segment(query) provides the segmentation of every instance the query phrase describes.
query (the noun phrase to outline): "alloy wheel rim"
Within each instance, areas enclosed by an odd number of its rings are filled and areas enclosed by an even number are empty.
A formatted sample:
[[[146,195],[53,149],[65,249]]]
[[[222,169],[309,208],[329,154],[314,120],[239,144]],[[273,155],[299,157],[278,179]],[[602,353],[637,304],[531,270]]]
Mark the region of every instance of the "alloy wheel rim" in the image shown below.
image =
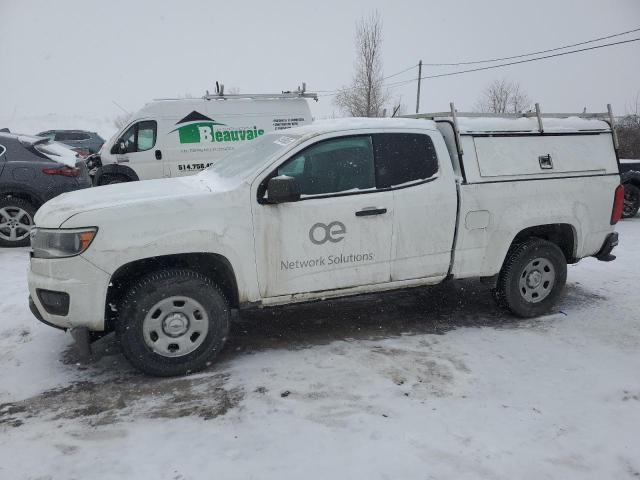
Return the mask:
[[[157,302],[148,312],[143,322],[143,333],[145,344],[157,354],[167,357],[178,357],[190,354],[201,346],[207,335],[209,327],[209,317],[204,307],[198,302],[192,298],[184,296],[172,296]]]
[[[33,220],[30,214],[25,210],[19,207],[8,206],[6,207],[0,208],[0,238],[7,241],[16,242],[28,237],[33,226]]]

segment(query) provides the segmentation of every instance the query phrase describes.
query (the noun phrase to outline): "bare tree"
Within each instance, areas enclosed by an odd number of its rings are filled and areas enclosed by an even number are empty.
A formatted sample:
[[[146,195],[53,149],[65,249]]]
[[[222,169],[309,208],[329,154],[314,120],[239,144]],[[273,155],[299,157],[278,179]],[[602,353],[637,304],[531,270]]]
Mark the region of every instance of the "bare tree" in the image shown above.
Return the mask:
[[[383,107],[388,98],[388,92],[383,89],[382,55],[382,21],[379,13],[375,11],[362,18],[356,27],[356,49],[355,74],[351,85],[340,90],[336,96],[334,102],[342,111],[352,116],[373,117],[383,116]]]
[[[531,101],[518,82],[512,82],[505,78],[501,79],[495,80],[488,85],[483,92],[481,97],[476,106],[477,110],[484,113],[519,113],[530,109]]]

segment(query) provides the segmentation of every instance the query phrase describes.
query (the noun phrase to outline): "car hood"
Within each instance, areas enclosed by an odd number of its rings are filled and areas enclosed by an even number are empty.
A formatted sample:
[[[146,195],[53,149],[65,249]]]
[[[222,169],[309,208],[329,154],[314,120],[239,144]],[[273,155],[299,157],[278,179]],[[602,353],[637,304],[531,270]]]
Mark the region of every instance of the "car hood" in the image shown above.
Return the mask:
[[[205,194],[213,191],[213,185],[201,177],[188,177],[184,178],[177,178],[131,182],[106,186],[95,187],[62,194],[46,203],[37,212],[35,218],[36,226],[46,228],[59,228],[65,222],[75,215],[114,207],[126,209],[127,206],[143,203],[153,203],[159,201]]]

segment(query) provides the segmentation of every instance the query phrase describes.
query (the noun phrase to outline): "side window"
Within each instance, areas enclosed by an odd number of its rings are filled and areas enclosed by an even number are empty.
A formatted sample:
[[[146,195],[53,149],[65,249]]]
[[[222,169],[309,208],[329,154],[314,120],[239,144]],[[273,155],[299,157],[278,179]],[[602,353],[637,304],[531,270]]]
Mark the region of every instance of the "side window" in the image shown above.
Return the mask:
[[[302,195],[317,195],[375,188],[375,178],[372,141],[370,136],[358,136],[354,137],[343,137],[320,142],[304,150],[290,159],[278,169],[278,175],[286,175],[296,178],[299,183]]]
[[[376,162],[376,181],[378,188],[386,188],[401,185],[406,183],[428,179],[438,172],[438,161],[434,146],[430,137],[423,134],[397,133],[374,134],[373,138]]]
[[[141,121],[130,126],[118,140],[114,146],[114,151],[111,153],[127,153],[140,152],[149,150],[155,146],[157,131],[157,123],[154,121]],[[124,149],[119,148],[122,143],[124,145]]]
[[[138,138],[137,151],[144,151],[149,150],[154,147],[156,141],[157,125],[156,121],[143,121],[138,123]]]
[[[116,144],[119,149],[119,153],[128,153],[136,151],[136,136],[137,124],[134,124],[126,130],[124,134],[120,138]],[[120,148],[123,144],[124,148]]]
[[[67,132],[56,132],[55,135],[55,141],[63,142],[66,141],[72,140],[69,133]]]
[[[53,141],[55,138],[55,133],[53,132],[45,132],[38,134],[38,136],[47,138]]]
[[[3,157],[6,150],[6,148],[2,145],[0,145],[0,160],[2,160],[5,158]]]

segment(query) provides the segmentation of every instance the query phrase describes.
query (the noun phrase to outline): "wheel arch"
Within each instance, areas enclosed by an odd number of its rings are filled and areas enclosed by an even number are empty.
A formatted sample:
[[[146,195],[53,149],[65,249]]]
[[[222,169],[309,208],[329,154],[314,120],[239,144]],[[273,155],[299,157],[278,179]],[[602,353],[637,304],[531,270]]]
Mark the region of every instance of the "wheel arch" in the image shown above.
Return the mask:
[[[129,166],[117,164],[107,164],[98,168],[94,176],[94,181],[96,185],[99,185],[101,177],[104,175],[120,175],[125,176],[131,180],[129,181],[139,181],[139,178],[136,172],[131,168]]]
[[[523,229],[515,235],[510,244],[509,249],[531,238],[540,238],[551,242],[557,245],[562,251],[568,263],[577,263],[577,232],[573,225],[566,223],[555,223],[532,226]],[[503,261],[507,257],[506,252]]]
[[[170,254],[139,259],[120,266],[111,276],[105,304],[105,329],[113,330],[118,314],[117,309],[123,297],[134,282],[142,276],[152,272],[172,268],[183,268],[195,271],[210,278],[223,292],[232,308],[237,308],[239,304],[239,295],[235,272],[229,260],[223,255],[205,252],[195,252],[191,253]]]
[[[9,197],[15,197],[20,198],[27,201],[36,207],[36,209],[40,207],[44,202],[44,200],[35,190],[23,185],[7,184],[0,186],[0,196]]]

